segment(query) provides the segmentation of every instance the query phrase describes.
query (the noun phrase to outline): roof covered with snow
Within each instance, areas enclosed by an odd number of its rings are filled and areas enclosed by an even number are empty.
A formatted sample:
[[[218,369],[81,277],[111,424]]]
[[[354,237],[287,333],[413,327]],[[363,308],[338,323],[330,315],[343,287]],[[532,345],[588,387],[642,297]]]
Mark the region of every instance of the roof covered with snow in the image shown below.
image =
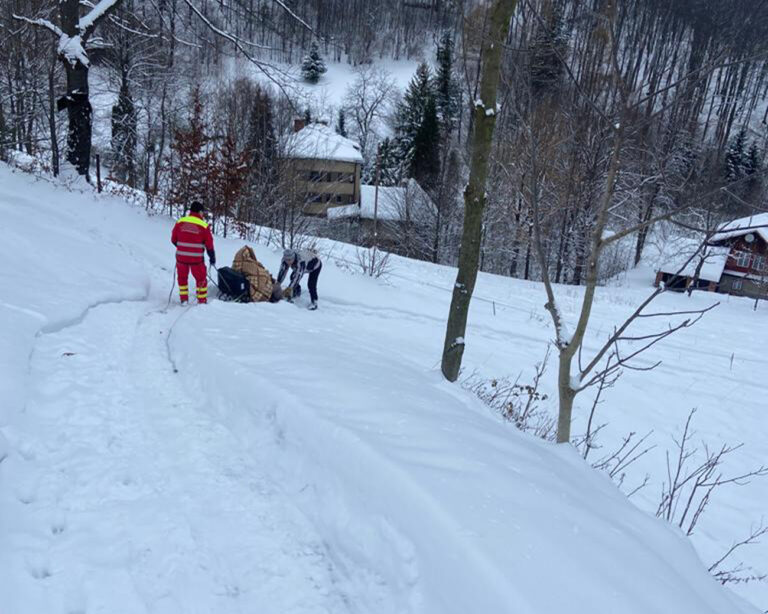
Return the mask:
[[[752,233],[759,235],[768,244],[768,212],[733,220],[721,226],[709,242],[714,243],[718,242]]]
[[[358,163],[362,164],[363,160],[359,144],[352,140],[338,134],[331,128],[323,124],[315,123],[306,126],[299,131],[291,134],[283,140],[285,157],[299,159],[316,159]]]
[[[360,203],[337,207],[329,208],[327,214],[329,218],[337,218],[359,217],[363,219],[373,219],[376,211],[378,219],[390,221],[403,221],[409,218],[416,221],[432,214],[435,210],[434,203],[414,179],[410,179],[405,186],[378,186],[378,203],[376,203],[376,185],[360,185]]]
[[[727,246],[707,247],[698,276],[700,280],[719,282],[723,272],[730,250]],[[667,261],[661,269],[665,273],[675,274],[685,277],[693,277],[699,264],[702,260],[702,255],[698,254],[692,258],[690,253],[681,253]]]

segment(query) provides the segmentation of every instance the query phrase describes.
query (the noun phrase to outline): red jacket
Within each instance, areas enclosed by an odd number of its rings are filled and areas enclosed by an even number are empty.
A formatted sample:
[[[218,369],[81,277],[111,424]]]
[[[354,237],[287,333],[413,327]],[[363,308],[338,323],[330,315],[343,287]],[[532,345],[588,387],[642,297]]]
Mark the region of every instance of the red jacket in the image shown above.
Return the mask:
[[[214,251],[213,236],[207,224],[199,214],[191,213],[190,215],[180,218],[173,229],[171,240],[176,247],[176,258],[177,262],[189,264],[197,264],[204,261],[203,255],[207,249],[210,258]]]

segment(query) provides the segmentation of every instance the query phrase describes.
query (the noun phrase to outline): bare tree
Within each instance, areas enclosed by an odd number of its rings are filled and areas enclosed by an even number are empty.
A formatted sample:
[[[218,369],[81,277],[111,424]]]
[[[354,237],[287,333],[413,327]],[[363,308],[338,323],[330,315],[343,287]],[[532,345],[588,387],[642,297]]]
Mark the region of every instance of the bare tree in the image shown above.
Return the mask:
[[[355,69],[355,79],[348,87],[344,96],[343,105],[346,116],[351,122],[351,134],[359,143],[364,156],[368,161],[373,160],[375,145],[380,136],[383,122],[386,117],[395,98],[396,88],[391,75],[385,70],[369,65],[361,65]]]
[[[666,453],[666,466],[667,476],[662,488],[661,496],[656,515],[676,525],[689,536],[693,535],[698,524],[713,498],[724,486],[742,486],[754,479],[768,476],[768,466],[763,466],[737,475],[724,475],[723,465],[727,457],[740,449],[744,444],[734,445],[723,444],[716,448],[711,448],[704,443],[700,449],[693,444],[694,433],[692,425],[696,410],[689,413],[679,440],[674,438],[675,451]],[[709,567],[710,573],[723,584],[745,583],[766,579],[766,574],[753,571],[740,562],[728,567],[727,563],[739,549],[755,543],[768,532],[768,527],[761,523],[750,528],[749,536],[733,543],[720,558]]]

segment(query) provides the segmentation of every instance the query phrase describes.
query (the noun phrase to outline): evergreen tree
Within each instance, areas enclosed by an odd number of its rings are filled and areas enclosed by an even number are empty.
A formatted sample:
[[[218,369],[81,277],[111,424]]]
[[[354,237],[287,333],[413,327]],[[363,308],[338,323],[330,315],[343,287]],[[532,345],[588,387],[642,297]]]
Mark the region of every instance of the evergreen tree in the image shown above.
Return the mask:
[[[338,134],[344,137],[348,137],[345,122],[346,122],[345,117],[345,113],[344,108],[339,108],[338,115],[337,124],[335,129]]]
[[[304,118],[305,125],[309,125],[312,121],[311,111],[309,107],[308,106],[305,110],[303,118]]]
[[[277,140],[275,134],[272,101],[269,95],[259,88],[253,100],[248,123],[247,150],[250,154],[250,168],[260,174],[268,173],[274,166],[277,156]]]
[[[397,186],[400,182],[401,172],[400,161],[397,152],[396,144],[387,136],[379,145],[379,184],[382,186]],[[374,172],[368,180],[369,183],[375,181],[375,168]]]
[[[269,219],[268,212],[274,203],[274,192],[277,181],[277,140],[274,128],[274,119],[272,99],[264,90],[259,89],[253,100],[248,123],[248,133],[246,149],[250,156],[247,192],[244,207],[240,212],[239,218],[247,222],[267,223]]]
[[[436,189],[439,178],[440,166],[440,130],[437,113],[435,98],[430,96],[427,100],[424,110],[424,115],[414,138],[412,148],[412,156],[409,169],[410,173],[428,193],[432,193]]]
[[[137,133],[137,114],[127,82],[125,80],[121,85],[116,104],[112,108],[112,127],[111,146],[113,162],[112,167],[112,175],[119,181],[135,187],[136,183],[136,155]]]
[[[411,165],[414,154],[414,142],[425,118],[425,110],[431,100],[434,105],[435,95],[430,67],[425,63],[421,63],[418,67],[414,76],[410,82],[402,100],[399,104],[396,113],[396,144],[397,154],[403,173],[410,173]]]
[[[325,63],[319,53],[317,42],[313,40],[309,54],[304,57],[302,63],[302,77],[307,81],[311,83],[317,83],[321,75],[325,73],[327,70]]]
[[[760,171],[761,165],[759,148],[756,142],[753,141],[747,154],[744,170],[747,176],[752,176],[756,174]]]
[[[546,25],[540,24],[537,28],[530,46],[530,60],[531,82],[535,92],[542,92],[556,88],[564,71],[563,61],[568,49],[568,36],[566,30],[561,3],[556,3],[551,8]]]
[[[745,176],[747,164],[747,153],[745,149],[746,141],[746,131],[743,127],[738,133],[729,147],[725,157],[725,167],[724,171],[725,177],[729,182],[734,182],[739,180]]]
[[[435,93],[435,98],[440,125],[445,135],[449,135],[454,128],[460,108],[460,91],[454,73],[454,43],[452,35],[446,32],[442,37],[438,45],[436,54],[437,68],[433,86]]]

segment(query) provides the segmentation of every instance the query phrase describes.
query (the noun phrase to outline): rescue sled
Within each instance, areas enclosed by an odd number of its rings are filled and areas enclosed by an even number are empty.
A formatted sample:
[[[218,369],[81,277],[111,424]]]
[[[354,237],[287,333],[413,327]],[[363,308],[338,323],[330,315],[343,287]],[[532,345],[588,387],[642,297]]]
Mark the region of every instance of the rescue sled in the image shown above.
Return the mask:
[[[250,302],[250,284],[246,276],[230,267],[223,267],[217,270],[218,276],[219,300],[245,303]]]

